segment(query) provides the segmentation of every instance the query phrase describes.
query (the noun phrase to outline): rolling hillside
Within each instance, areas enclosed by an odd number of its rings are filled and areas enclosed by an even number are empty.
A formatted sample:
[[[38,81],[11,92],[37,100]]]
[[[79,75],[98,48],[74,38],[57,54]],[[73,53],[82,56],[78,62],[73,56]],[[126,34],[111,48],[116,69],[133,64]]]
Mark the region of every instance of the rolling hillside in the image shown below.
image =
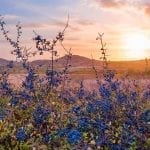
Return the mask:
[[[148,63],[147,67],[146,64],[145,60],[131,61],[109,61],[109,67],[112,69],[114,69],[120,72],[125,71],[132,71],[130,72],[139,71],[144,71],[146,69],[150,69],[150,59],[149,58]],[[82,69],[88,69],[92,68],[92,60],[88,58],[81,56],[76,55],[72,55],[72,57],[70,61],[71,66],[71,70]],[[39,66],[44,69],[48,67],[51,63],[51,61],[49,60],[36,60],[31,62],[30,62],[32,66]],[[55,67],[58,68],[63,68],[65,66],[66,62],[66,56],[59,58],[58,61],[55,62]],[[94,60],[94,65],[97,69],[101,70],[102,68],[102,61]],[[9,62],[9,61],[4,59],[0,59],[0,66],[6,66]],[[21,64],[15,63],[15,64],[19,69],[21,66]]]

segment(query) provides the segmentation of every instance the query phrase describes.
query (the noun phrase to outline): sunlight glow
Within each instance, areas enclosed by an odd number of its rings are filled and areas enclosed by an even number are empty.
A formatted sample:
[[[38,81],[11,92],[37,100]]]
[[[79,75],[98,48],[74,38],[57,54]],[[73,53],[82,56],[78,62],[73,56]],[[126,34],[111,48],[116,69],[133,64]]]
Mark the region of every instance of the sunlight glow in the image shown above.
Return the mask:
[[[136,59],[141,59],[145,57],[146,57],[146,52],[144,52],[148,49],[150,49],[150,39],[148,39],[145,35],[139,34],[130,34],[124,38],[124,40],[123,45],[125,50],[126,56],[126,57]]]

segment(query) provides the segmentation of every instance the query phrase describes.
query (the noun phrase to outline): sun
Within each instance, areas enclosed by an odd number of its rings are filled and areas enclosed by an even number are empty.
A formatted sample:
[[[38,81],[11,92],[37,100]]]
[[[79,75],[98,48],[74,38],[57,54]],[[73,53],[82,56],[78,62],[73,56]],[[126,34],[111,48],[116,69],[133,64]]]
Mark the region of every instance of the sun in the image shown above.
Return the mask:
[[[141,59],[145,57],[146,53],[145,51],[150,48],[150,39],[148,39],[145,35],[141,34],[129,34],[124,38],[124,42],[123,43],[126,55],[126,57],[136,59]]]

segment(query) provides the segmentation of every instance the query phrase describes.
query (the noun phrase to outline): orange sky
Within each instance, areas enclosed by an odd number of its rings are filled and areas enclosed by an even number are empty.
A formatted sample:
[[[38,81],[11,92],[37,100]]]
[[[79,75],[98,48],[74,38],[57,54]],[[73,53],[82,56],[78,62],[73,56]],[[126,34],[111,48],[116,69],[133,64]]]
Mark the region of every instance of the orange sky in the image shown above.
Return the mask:
[[[104,31],[104,40],[107,44],[109,60],[125,60],[150,58],[150,37],[150,4],[149,0],[82,0],[78,0],[74,1],[70,0],[61,0],[55,1],[49,0],[27,0],[23,1],[17,0],[12,1],[10,0],[3,1],[5,2],[0,1],[0,5],[5,7],[0,7],[0,12],[4,17],[10,31],[12,38],[15,38],[15,25],[19,20],[21,23],[23,28],[22,43],[28,47],[32,47],[32,50],[35,50],[35,46],[32,40],[34,36],[32,31],[34,30],[41,35],[51,40],[58,32],[62,30],[65,25],[67,18],[68,12],[70,17],[68,30],[66,30],[64,43],[67,48],[72,48],[72,53],[75,54],[85,56],[90,58],[92,54],[95,59],[99,59],[100,55],[99,49],[100,47],[99,43],[96,39],[98,32],[103,33]],[[0,33],[0,57],[4,58],[13,59],[9,51],[13,49],[5,41],[2,35]],[[64,51],[58,47],[60,56],[64,55]],[[48,59],[47,53],[46,55],[42,56],[41,59]],[[31,59],[39,59],[39,56],[36,57]]]

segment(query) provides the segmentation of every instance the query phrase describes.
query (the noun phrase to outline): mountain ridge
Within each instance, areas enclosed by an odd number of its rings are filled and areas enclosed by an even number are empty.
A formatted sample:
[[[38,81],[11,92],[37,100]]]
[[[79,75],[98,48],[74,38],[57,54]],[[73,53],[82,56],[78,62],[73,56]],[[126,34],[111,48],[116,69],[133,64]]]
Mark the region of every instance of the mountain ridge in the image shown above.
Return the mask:
[[[110,67],[114,69],[118,69],[120,70],[125,69],[142,70],[146,65],[146,61],[144,60],[130,60],[128,61],[108,61]],[[76,68],[88,68],[92,67],[92,63],[93,63],[95,67],[102,67],[102,61],[100,60],[93,60],[83,56],[76,55],[72,55],[69,64],[71,64],[71,67]],[[41,59],[37,60],[30,61],[30,64],[33,66],[40,66],[47,67],[51,64],[51,60],[45,60],[47,59],[39,60]],[[64,57],[60,57],[56,63],[55,61],[55,66],[59,68],[61,68],[65,67],[66,61],[66,57],[68,56],[62,56]],[[9,62],[10,61],[2,58],[0,58],[0,66],[6,66]],[[14,62],[17,67],[19,64],[18,62]],[[148,66],[150,63],[150,59],[148,59]]]

